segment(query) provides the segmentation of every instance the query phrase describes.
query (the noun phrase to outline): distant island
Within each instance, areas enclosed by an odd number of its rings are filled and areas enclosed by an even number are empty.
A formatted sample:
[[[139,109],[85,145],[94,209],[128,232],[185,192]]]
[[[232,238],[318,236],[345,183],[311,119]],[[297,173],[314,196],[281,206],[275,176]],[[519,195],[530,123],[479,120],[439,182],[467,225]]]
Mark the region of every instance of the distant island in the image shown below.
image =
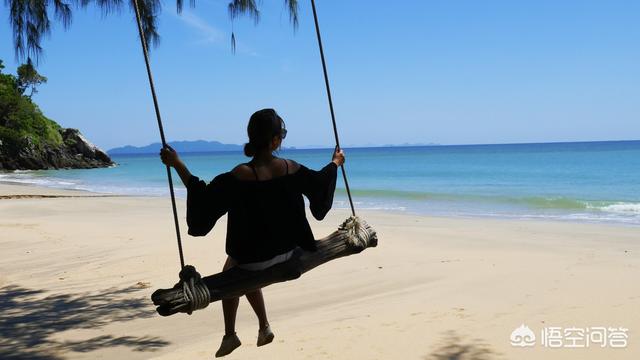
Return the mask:
[[[4,68],[2,60],[0,60],[0,170],[27,170],[77,168],[88,168],[107,167],[114,164],[107,154],[84,138],[79,130],[64,128],[44,115],[39,108],[32,100],[32,96],[37,92],[36,87],[47,81],[46,77],[39,75],[30,61],[18,67],[16,75],[1,73]]]
[[[169,142],[169,145],[177,151],[181,153],[200,152],[211,152],[234,151],[243,151],[243,145],[233,144],[226,144],[216,141],[210,141],[198,140],[196,141],[179,141]],[[140,147],[137,147],[129,145],[108,150],[107,153],[111,155],[130,154],[157,154],[162,147],[161,143],[157,142],[152,144]]]
[[[227,144],[216,141],[195,140],[197,141],[179,141],[169,142],[170,146],[180,153],[186,153],[239,151],[243,151],[243,145],[233,144]],[[113,155],[157,154],[162,147],[161,143],[157,142],[149,145],[139,147],[128,145],[111,149],[107,151],[108,154]],[[360,146],[354,145],[348,145],[344,148],[365,148],[388,147],[404,147],[427,146],[436,146],[440,144],[432,143],[405,143],[403,144],[391,144],[379,145],[369,144]],[[281,148],[283,151],[290,150],[325,149],[333,148],[331,146],[321,145],[308,145],[310,146],[298,147],[293,146]]]
[[[179,153],[191,153],[214,152],[238,152],[243,151],[244,145],[232,144],[227,144],[216,141],[194,140],[196,141],[177,141],[169,142],[168,144]],[[128,145],[122,147],[118,147],[108,150],[107,153],[111,155],[124,155],[147,154],[154,154],[158,153],[162,146],[160,142],[156,142],[148,145],[139,147]],[[282,147],[282,150],[294,150],[297,148],[292,146],[293,147]]]

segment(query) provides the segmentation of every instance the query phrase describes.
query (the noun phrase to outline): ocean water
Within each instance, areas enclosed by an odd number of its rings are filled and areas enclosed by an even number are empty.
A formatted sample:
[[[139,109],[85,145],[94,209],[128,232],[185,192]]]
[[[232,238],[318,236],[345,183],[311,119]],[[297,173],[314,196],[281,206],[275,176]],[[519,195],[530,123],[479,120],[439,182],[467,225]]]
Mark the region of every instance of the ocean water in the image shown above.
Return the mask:
[[[640,141],[607,142],[399,147],[345,149],[347,157],[346,168],[356,207],[363,209],[374,209],[443,216],[488,217],[622,223],[635,226],[640,225]],[[81,170],[24,171],[0,173],[0,181],[36,184],[59,188],[79,189],[104,193],[153,196],[168,196],[165,169],[156,155],[121,155],[113,157],[119,166],[103,169]],[[182,157],[192,172],[205,180],[248,160],[240,152],[182,154]],[[332,149],[284,150],[280,155],[317,169],[330,161]],[[348,203],[340,175],[335,202],[335,208],[348,208]],[[184,197],[186,193],[174,171],[178,197]]]

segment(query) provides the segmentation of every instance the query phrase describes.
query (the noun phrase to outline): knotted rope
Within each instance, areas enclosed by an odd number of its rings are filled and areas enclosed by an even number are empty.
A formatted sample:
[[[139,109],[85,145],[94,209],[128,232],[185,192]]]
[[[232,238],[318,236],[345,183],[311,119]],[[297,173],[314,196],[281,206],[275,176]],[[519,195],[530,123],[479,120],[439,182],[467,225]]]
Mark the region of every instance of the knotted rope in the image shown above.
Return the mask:
[[[208,288],[202,281],[201,276],[192,265],[186,265],[179,273],[180,282],[175,286],[182,287],[184,299],[184,304],[180,308],[186,308],[189,316],[193,311],[206,308],[211,301],[210,293]]]
[[[371,229],[365,221],[356,216],[351,216],[341,224],[338,229],[344,235],[344,240],[348,246],[362,250],[370,246],[377,246],[377,233]]]

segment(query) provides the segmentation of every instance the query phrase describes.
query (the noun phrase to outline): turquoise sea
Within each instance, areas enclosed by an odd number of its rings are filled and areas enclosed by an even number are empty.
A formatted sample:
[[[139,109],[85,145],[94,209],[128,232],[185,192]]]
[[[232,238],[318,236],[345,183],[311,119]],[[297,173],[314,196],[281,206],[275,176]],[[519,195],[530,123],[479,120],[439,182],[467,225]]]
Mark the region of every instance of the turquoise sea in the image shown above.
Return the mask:
[[[400,147],[359,148],[345,149],[347,157],[346,167],[356,206],[362,209],[374,209],[444,216],[556,219],[570,221],[609,222],[640,226],[640,141],[604,142]],[[104,169],[82,170],[20,171],[0,174],[0,181],[37,184],[51,187],[78,189],[106,193],[153,196],[168,196],[165,169],[156,155],[120,155],[113,157],[119,166]],[[240,153],[230,152],[182,154],[193,174],[209,179],[248,159]],[[332,149],[284,150],[280,155],[318,169],[330,160]],[[334,207],[341,208],[349,207],[340,176]],[[178,196],[185,197],[185,189],[179,183]]]

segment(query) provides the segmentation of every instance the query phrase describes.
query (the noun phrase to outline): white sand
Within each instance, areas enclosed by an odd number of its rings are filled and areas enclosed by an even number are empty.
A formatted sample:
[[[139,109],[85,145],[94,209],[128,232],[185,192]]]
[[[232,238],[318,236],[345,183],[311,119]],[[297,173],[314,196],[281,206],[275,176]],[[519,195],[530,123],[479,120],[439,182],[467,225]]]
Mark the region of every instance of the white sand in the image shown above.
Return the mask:
[[[271,325],[276,335],[274,343],[256,348],[257,322],[246,300],[241,301],[236,329],[243,343],[228,359],[640,359],[640,227],[532,221],[439,218],[366,211],[361,214],[379,233],[379,245],[360,254],[327,263],[295,281],[273,285],[264,290]],[[185,359],[212,358],[224,331],[220,303],[190,315],[179,314],[165,318],[156,315],[148,297],[157,288],[168,288],[176,282],[179,265],[169,198],[114,197],[6,198],[10,195],[91,195],[86,193],[1,184],[0,195],[0,358],[43,359]],[[530,327],[539,339],[542,327],[628,327],[628,346],[622,350],[592,345],[587,348],[544,348],[538,338],[535,347],[517,348],[510,345],[510,333],[523,323]],[[182,222],[186,260],[206,276],[219,271],[224,261],[225,221],[221,221],[207,238],[190,238]],[[311,222],[317,237],[328,235],[349,213],[334,210],[323,223]],[[179,210],[184,221],[183,200]]]

